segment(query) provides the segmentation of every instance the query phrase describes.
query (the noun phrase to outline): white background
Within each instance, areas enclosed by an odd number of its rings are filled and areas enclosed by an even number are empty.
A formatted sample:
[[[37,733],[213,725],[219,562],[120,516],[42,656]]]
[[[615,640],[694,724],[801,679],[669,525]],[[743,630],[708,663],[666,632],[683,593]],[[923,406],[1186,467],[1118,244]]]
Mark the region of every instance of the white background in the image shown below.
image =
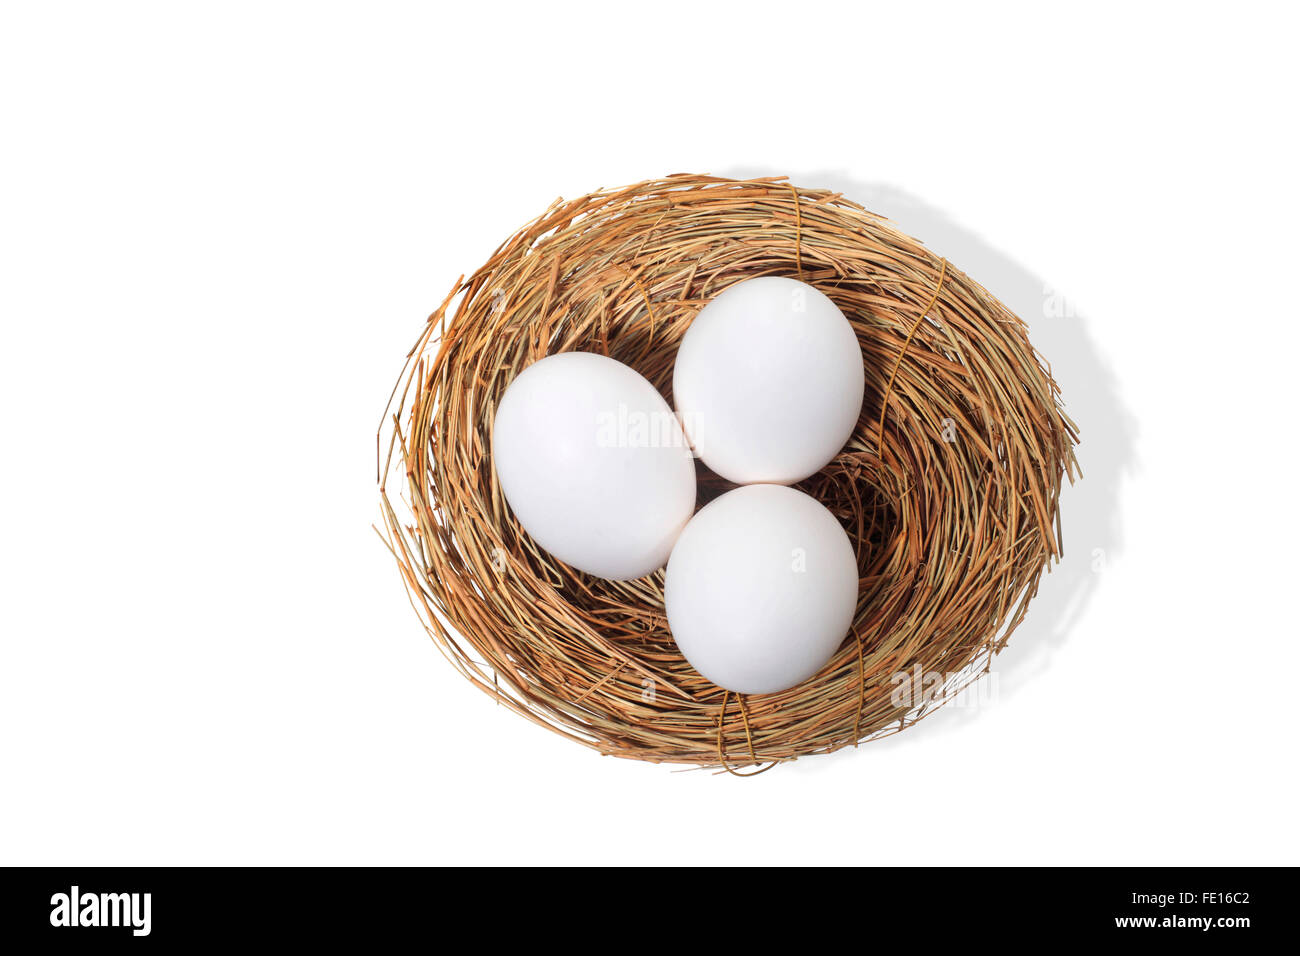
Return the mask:
[[[691,4],[465,5],[10,5],[0,21],[0,273],[3,424],[0,707],[0,862],[50,864],[451,862],[1297,864],[1295,538],[1297,184],[1295,27],[1279,6],[1081,5],[1074,11],[939,4]],[[844,190],[949,257],[1027,319],[1083,431],[1083,480],[1064,500],[1066,556],[998,665],[998,699],[978,709],[947,709],[905,734],[832,757],[803,760],[750,781],[600,757],[511,715],[462,681],[425,637],[375,531],[374,434],[391,385],[428,312],[507,235],[554,199],[678,171],[778,175]]]

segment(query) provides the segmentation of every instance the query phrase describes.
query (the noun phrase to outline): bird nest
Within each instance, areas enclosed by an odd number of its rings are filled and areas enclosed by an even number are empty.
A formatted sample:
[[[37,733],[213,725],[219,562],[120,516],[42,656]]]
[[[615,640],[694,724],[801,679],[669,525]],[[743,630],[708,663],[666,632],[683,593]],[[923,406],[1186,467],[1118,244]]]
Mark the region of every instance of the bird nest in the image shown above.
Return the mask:
[[[470,278],[457,281],[412,348],[381,424],[378,451],[384,533],[416,610],[439,649],[466,678],[501,704],[577,742],[613,756],[742,770],[832,751],[903,730],[984,674],[1024,617],[1045,568],[1062,554],[1058,503],[1064,477],[1076,478],[1076,427],[1062,411],[1058,387],[1028,339],[1024,323],[974,281],[881,218],[833,191],[795,186],[777,178],[741,181],[705,176],[679,175],[557,202],[506,241]],[[508,509],[492,467],[490,435],[497,403],[515,375],[545,355],[575,350],[603,353],[638,370],[670,400],[677,344],[701,307],[734,282],[764,274],[800,278],[828,295],[853,324],[865,361],[866,397],[854,434],[833,462],[797,486],[830,508],[855,545],[861,582],[852,630],[828,664],[810,680],[783,692],[738,698],[700,676],[678,651],[665,621],[662,571],[634,581],[609,581],[575,570],[538,548]],[[697,463],[701,505],[733,486]]]

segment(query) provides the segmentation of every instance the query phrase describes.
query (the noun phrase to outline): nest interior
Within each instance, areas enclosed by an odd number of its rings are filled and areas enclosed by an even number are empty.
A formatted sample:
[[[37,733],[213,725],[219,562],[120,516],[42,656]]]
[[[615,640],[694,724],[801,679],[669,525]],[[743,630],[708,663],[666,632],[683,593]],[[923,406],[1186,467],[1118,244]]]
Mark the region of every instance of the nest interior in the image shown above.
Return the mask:
[[[906,728],[983,674],[1022,620],[1044,570],[1061,555],[1059,496],[1064,479],[1075,480],[1077,435],[1046,364],[1030,345],[1025,324],[973,280],[886,221],[835,192],[792,185],[780,178],[743,181],[681,174],[557,202],[511,237],[434,311],[407,359],[381,426],[378,451],[384,535],[422,622],[441,651],[473,684],[519,714],[608,755],[731,769],[762,766],[834,750]],[[671,403],[672,368],[679,340],[700,308],[729,284],[763,274],[803,279],[831,297],[853,324],[865,360],[866,396],[856,430],[843,451],[821,472],[798,485],[837,515],[856,547],[861,585],[853,630],[819,675],[785,692],[738,699],[697,674],[677,650],[663,616],[663,571],[628,583],[603,580],[574,570],[537,548],[508,510],[488,452],[498,398],[520,370],[547,354],[576,350],[604,353],[642,372]],[[925,694],[899,698],[899,674],[938,675]],[[700,505],[731,486],[699,465]]]

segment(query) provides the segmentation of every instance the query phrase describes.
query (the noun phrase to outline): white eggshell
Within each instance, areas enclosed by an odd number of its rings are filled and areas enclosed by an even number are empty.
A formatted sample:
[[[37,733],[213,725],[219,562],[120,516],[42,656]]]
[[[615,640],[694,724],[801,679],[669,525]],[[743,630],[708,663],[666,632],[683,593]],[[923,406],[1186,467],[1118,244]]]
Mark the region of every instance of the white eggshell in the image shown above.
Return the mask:
[[[601,355],[571,351],[546,357],[524,369],[508,386],[497,408],[492,435],[493,465],[505,498],[523,527],[542,548],[577,569],[608,579],[627,580],[651,573],[664,564],[677,537],[694,510],[696,487],[694,462],[682,430],[670,407],[650,382],[628,366]]]
[[[684,335],[675,361],[674,402],[697,454],[716,473],[736,483],[772,482],[790,485],[817,472],[839,453],[855,428],[862,407],[865,383],[862,353],[852,326],[834,303],[814,287],[792,279],[772,276],[740,281],[728,287],[701,309]]]
[[[854,549],[841,525],[821,503],[794,488],[759,483],[732,490],[703,507],[685,527],[669,558],[665,582],[666,613],[671,634],[685,657],[702,675],[725,689],[749,695],[785,690],[813,676],[826,664],[849,632],[857,606],[858,570]]]

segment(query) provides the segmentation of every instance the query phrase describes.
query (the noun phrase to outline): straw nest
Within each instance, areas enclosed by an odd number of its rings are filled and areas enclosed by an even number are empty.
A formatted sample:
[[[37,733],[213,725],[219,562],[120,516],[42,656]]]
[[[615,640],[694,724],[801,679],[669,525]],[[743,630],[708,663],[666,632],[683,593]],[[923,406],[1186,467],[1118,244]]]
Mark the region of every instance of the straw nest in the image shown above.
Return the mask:
[[[1076,428],[1061,409],[1058,388],[1028,339],[1025,325],[978,284],[884,220],[833,191],[795,186],[779,178],[746,181],[679,175],[557,202],[509,239],[469,279],[457,281],[412,348],[381,425],[378,452],[384,537],[395,557],[413,603],[435,643],[467,679],[502,705],[606,755],[742,770],[834,750],[905,729],[983,674],[1022,620],[1045,568],[1062,554],[1058,504],[1063,478],[1075,479]],[[670,400],[676,346],[698,310],[732,282],[759,275],[799,277],[827,294],[854,324],[866,363],[866,398],[854,436],[833,463],[798,486],[830,507],[856,545],[861,584],[853,629],[828,665],[810,681],[780,693],[738,699],[700,676],[677,651],[663,615],[663,572],[631,582],[610,582],[576,571],[540,550],[512,516],[495,478],[489,451],[494,408],[516,373],[545,355],[578,349],[606,354],[640,371]],[[732,486],[699,466],[701,504]],[[926,676],[909,686],[899,675]]]

